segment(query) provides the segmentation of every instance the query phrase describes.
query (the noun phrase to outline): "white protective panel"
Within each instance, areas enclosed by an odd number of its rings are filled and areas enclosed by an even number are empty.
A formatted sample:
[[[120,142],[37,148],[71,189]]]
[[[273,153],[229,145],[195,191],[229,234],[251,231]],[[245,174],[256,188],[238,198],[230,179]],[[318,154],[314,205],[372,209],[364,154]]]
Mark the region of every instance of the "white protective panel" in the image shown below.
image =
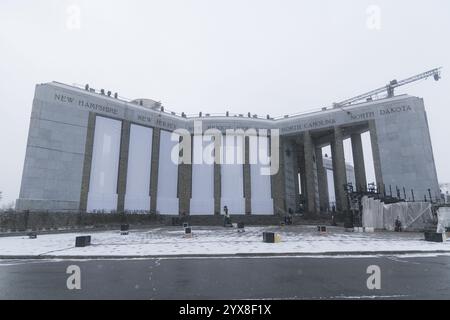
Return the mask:
[[[397,218],[400,220],[402,226],[402,230],[409,231],[421,231],[435,227],[435,222],[431,208],[431,204],[427,202],[401,202],[390,204],[385,204],[378,199],[370,198],[365,195],[362,199],[361,203],[363,207],[362,220],[363,227],[368,227],[376,229],[383,229],[391,231],[394,231],[395,227],[395,222]]]
[[[125,200],[125,210],[130,211],[150,211],[150,182],[151,166],[152,144],[152,136],[153,132],[152,128],[132,124],[130,128],[130,136],[127,173],[127,180]]]
[[[221,166],[221,206],[227,206],[230,214],[245,214],[245,199],[243,193],[243,175],[244,139],[241,135],[237,137],[228,135],[223,138],[223,162]],[[223,210],[220,211],[223,215]]]
[[[121,121],[111,119],[99,116],[96,117],[93,150],[89,189],[87,207],[87,212],[100,211],[110,212],[117,210],[117,184],[119,160],[121,135]]]
[[[251,204],[252,214],[261,215],[270,215],[274,212],[272,195],[271,194],[271,175],[261,175],[261,169],[270,166],[269,149],[269,141],[268,137],[250,137],[250,150],[249,154],[250,158],[251,182]]]
[[[173,215],[179,215],[179,200],[177,196],[178,172],[178,164],[177,159],[172,159],[172,152],[174,148],[174,154],[178,155],[179,149],[178,135],[176,135],[176,141],[171,140],[172,133],[161,129],[160,141],[159,160],[158,179],[157,202],[157,210],[160,214]]]
[[[210,136],[204,135],[206,136],[193,136],[193,154],[194,162],[192,165],[192,197],[190,201],[190,215],[214,215],[214,158],[212,153],[204,152],[202,150],[212,150],[206,147],[214,143]]]

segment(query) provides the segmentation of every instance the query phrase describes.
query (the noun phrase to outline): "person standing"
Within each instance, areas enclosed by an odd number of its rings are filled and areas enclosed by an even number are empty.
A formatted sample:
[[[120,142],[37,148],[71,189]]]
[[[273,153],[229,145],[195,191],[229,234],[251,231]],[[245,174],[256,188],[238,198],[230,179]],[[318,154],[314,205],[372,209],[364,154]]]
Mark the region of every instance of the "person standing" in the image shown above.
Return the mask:
[[[402,230],[402,224],[398,215],[395,221],[395,231],[397,232],[401,232]]]
[[[230,215],[229,214],[228,207],[225,205],[223,209],[224,211],[224,227],[226,227],[230,225],[231,223]]]

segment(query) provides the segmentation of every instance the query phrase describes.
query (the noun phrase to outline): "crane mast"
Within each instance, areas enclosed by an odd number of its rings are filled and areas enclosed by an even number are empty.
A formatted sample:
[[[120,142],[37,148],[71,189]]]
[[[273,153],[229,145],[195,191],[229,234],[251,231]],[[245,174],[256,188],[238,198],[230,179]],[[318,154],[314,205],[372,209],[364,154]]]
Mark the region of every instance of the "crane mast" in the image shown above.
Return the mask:
[[[441,78],[440,74],[442,67],[436,68],[413,76],[399,81],[395,80],[390,81],[387,85],[382,87],[348,99],[333,104],[333,108],[341,108],[350,104],[364,100],[369,101],[373,100],[373,96],[375,96],[381,93],[386,92],[388,97],[394,97],[394,89],[401,86],[423,79],[433,76],[434,80],[437,81]]]

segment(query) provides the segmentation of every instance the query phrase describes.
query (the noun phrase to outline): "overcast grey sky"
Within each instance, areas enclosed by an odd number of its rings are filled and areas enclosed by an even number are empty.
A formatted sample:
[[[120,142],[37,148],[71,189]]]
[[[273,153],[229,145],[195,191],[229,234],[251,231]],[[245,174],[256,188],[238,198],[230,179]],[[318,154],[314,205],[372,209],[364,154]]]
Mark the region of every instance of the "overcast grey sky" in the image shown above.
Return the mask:
[[[0,189],[4,195],[3,204],[18,197],[35,84],[54,80],[70,84],[90,84],[95,88],[104,88],[130,98],[145,97],[160,100],[170,109],[190,113],[203,112],[248,112],[277,115],[297,112],[323,106],[381,86],[394,78],[401,79],[438,66],[444,66],[440,83],[429,80],[413,84],[396,91],[425,98],[439,179],[450,183],[449,147],[450,85],[450,0],[421,1],[377,1],[221,0],[163,0],[159,1],[63,0],[0,0],[0,153]],[[374,24],[374,8],[379,9],[380,24]]]

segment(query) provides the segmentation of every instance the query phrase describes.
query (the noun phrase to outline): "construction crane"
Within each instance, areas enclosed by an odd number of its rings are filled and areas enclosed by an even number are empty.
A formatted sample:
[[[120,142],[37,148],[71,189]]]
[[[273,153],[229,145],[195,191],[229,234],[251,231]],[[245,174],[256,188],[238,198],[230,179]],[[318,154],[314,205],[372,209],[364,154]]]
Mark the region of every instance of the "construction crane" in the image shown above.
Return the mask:
[[[434,80],[437,81],[441,78],[440,74],[442,67],[440,67],[416,75],[402,80],[401,81],[393,80],[385,86],[368,92],[333,104],[333,108],[341,108],[348,105],[352,104],[356,102],[365,101],[369,101],[373,100],[373,97],[381,93],[386,92],[389,98],[394,96],[394,89],[401,86],[423,79],[433,76]]]

